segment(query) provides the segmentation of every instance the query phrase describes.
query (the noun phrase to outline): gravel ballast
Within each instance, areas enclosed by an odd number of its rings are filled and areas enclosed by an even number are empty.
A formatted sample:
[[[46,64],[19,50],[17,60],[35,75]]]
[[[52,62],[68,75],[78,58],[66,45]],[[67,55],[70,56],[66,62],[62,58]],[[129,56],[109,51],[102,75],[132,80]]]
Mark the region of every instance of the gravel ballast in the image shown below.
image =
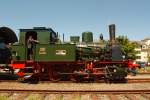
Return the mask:
[[[0,89],[16,89],[33,90],[150,90],[150,83],[132,83],[128,84],[126,83],[118,84],[114,84],[98,83],[47,83],[31,84],[25,83],[9,82],[0,82]]]

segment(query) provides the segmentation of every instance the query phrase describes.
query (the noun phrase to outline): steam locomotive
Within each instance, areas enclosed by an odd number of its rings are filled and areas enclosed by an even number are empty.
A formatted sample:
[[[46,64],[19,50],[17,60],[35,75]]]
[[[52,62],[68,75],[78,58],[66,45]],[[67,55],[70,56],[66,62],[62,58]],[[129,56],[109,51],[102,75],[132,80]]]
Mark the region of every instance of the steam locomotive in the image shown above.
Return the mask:
[[[37,82],[43,80],[55,81],[56,82],[62,80],[69,80],[78,82],[91,81],[97,81],[104,80],[107,82],[115,81],[116,82],[126,82],[125,78],[127,74],[128,61],[124,60],[122,52],[121,45],[116,42],[115,37],[115,24],[109,25],[110,40],[108,41],[103,40],[103,35],[101,34],[98,42],[93,42],[93,32],[86,32],[82,33],[82,42],[80,42],[79,36],[71,36],[70,39],[72,41],[68,42],[60,41],[58,34],[50,28],[40,27],[35,27],[32,29],[20,29],[19,42],[14,32],[10,29],[6,27],[1,27],[0,30],[0,69],[8,69],[11,75],[23,72],[21,73],[25,73],[19,77],[22,81]],[[31,35],[33,39],[38,41],[38,43],[33,43],[32,52],[32,56],[31,60],[29,56],[28,45],[28,39]],[[29,78],[23,77],[29,74],[30,76]]]

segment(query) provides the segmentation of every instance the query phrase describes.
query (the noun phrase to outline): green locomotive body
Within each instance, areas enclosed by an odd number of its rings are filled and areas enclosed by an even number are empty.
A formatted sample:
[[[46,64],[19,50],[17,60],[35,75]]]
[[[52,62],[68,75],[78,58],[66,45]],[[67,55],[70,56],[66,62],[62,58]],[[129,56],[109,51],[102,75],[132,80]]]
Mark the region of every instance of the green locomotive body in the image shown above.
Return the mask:
[[[26,49],[25,45],[21,44],[15,44],[11,47],[12,57],[13,61],[25,61],[26,59],[26,54],[25,56],[26,52],[25,54],[26,50]]]
[[[91,32],[83,32],[82,37],[83,41],[81,42],[79,41],[79,37],[77,36],[73,36],[70,43],[61,43],[58,38],[58,33],[54,32],[51,28],[39,27],[35,27],[32,29],[20,29],[19,40],[19,42],[15,43],[13,43],[10,50],[12,55],[11,60],[11,67],[14,69],[22,69],[26,70],[29,68],[33,69],[32,70],[32,75],[30,79],[30,81],[48,80],[54,81],[59,80],[69,80],[73,79],[77,81],[98,80],[104,79],[109,81],[112,80],[118,81],[122,80],[124,81],[127,74],[126,71],[126,67],[128,66],[128,62],[123,60],[120,45],[115,43],[115,37],[114,28],[112,28],[112,32],[110,29],[110,42],[104,42],[101,36],[101,42],[93,42],[93,37]],[[28,46],[30,35],[34,40],[39,41],[32,44],[32,55],[30,55],[29,51]],[[88,65],[90,65],[91,64],[90,68]]]
[[[71,44],[48,44],[50,45],[44,44],[38,44],[36,45],[35,60],[37,62],[43,61],[46,62],[65,62],[63,61],[68,62],[72,62],[76,60],[76,46]]]

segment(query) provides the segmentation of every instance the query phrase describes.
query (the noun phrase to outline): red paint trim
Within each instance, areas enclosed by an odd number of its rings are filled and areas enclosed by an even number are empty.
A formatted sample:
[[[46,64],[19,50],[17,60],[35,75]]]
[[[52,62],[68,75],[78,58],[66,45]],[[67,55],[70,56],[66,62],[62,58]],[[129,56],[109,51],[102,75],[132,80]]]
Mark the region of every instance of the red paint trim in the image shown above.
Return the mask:
[[[44,61],[31,61],[33,62],[29,61],[14,61],[14,64],[23,64],[28,65],[29,64],[34,66],[35,65],[38,63],[39,64],[46,64],[53,65],[57,64],[55,65],[62,64],[66,64],[70,65],[68,64],[77,65],[84,65],[88,62],[91,62],[89,61],[76,61],[72,62],[68,61],[69,62],[65,61],[59,62],[61,61],[56,62]],[[97,61],[92,63],[95,65],[96,64],[103,64],[105,65],[110,64],[108,65],[115,64],[128,64],[128,61]]]
[[[14,68],[12,69],[24,69],[25,68],[25,64],[12,64],[10,65]]]

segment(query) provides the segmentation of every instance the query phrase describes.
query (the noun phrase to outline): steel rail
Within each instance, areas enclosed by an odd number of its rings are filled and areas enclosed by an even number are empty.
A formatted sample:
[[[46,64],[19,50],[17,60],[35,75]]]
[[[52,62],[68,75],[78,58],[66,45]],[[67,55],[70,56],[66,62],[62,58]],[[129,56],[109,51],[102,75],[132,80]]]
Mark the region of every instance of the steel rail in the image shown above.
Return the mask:
[[[150,78],[144,78],[136,79],[132,79],[128,78],[127,81],[128,82],[124,84],[131,83],[150,83]],[[76,83],[73,81],[61,81],[57,82],[49,81],[41,81],[38,83]],[[0,82],[13,82],[11,83],[15,82],[14,83],[18,82],[19,84],[19,81],[17,80],[0,80]],[[104,80],[100,80],[96,82],[92,82],[95,83],[105,83]],[[116,82],[117,82],[117,81],[116,80]],[[81,83],[82,83],[82,82],[81,81]]]
[[[70,93],[93,93],[108,94],[150,94],[150,90],[37,90],[23,89],[25,90],[21,89],[0,89],[0,92],[4,92],[7,93],[5,92],[11,93],[15,92],[16,93],[22,93],[26,92],[35,93],[57,93],[55,94],[63,93],[67,93],[65,94]]]
[[[127,79],[127,83],[150,83],[150,78],[140,78],[138,79]]]

